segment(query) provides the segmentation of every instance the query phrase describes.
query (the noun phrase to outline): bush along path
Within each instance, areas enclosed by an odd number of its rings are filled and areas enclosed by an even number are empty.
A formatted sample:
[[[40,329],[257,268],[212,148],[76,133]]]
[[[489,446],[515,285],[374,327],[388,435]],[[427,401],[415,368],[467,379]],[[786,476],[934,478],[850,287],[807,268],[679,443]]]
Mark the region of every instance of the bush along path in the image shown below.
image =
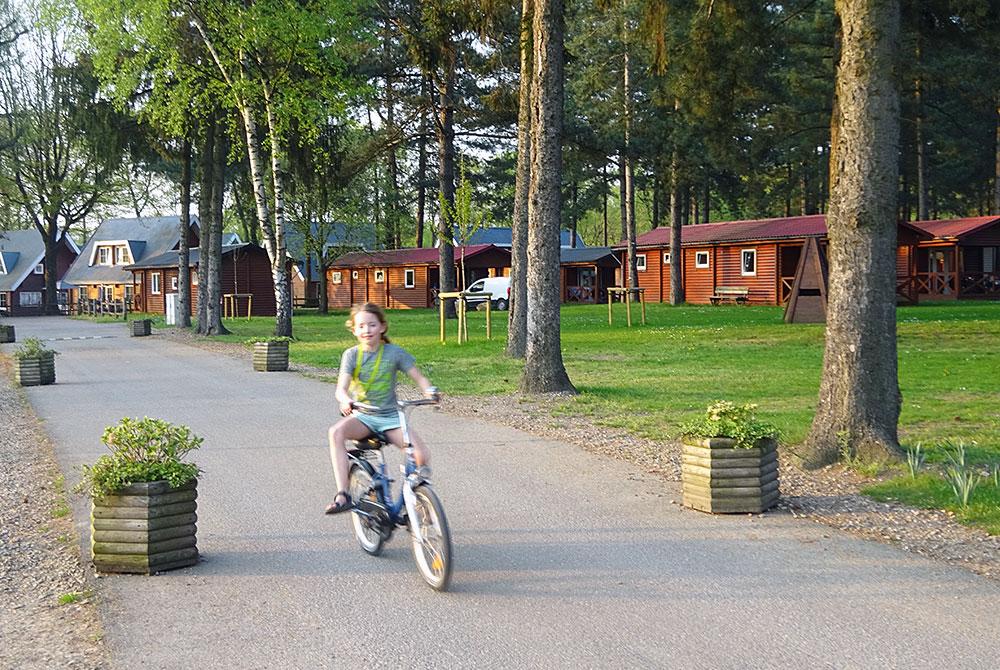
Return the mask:
[[[74,527],[63,480],[55,463],[50,444],[33,413],[10,381],[12,374],[9,359],[0,357],[0,459],[0,601],[0,668],[34,669],[65,668],[103,669],[109,667],[91,578],[81,562],[80,539]]]

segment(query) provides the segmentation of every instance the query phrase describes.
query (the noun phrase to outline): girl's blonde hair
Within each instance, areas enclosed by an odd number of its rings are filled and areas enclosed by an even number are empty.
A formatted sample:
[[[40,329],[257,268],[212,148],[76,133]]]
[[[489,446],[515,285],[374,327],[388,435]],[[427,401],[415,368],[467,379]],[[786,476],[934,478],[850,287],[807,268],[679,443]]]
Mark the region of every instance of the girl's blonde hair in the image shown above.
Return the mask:
[[[388,329],[388,324],[387,319],[383,310],[378,304],[370,303],[359,304],[353,306],[349,316],[345,323],[346,328],[353,333],[354,327],[354,322],[356,315],[363,312],[367,312],[375,316],[382,325],[386,326],[386,330],[382,334],[382,340],[386,343],[391,343],[387,335]]]

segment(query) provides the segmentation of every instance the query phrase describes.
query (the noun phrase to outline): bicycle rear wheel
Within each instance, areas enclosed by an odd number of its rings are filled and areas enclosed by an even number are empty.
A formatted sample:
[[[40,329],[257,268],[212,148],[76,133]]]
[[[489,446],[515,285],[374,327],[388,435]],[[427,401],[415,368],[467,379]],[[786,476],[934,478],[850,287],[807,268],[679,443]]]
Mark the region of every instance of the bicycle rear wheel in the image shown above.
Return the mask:
[[[415,508],[420,528],[419,534],[413,531],[413,525],[411,520],[412,549],[418,569],[425,582],[435,590],[443,591],[448,588],[452,571],[452,546],[449,528],[442,504],[430,486],[425,484],[414,489]]]
[[[370,555],[376,556],[381,553],[385,539],[378,510],[384,510],[379,493],[372,485],[372,478],[369,472],[362,467],[356,464],[351,467],[349,479],[349,493],[353,502],[365,513],[363,514],[356,510],[351,512],[351,519],[355,535],[362,549]]]

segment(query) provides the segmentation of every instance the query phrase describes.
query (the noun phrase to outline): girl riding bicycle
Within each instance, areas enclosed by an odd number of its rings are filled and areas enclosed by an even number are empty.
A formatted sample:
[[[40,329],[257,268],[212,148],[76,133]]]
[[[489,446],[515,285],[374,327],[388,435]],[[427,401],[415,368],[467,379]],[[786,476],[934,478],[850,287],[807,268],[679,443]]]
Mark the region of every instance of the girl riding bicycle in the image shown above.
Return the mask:
[[[353,308],[345,324],[358,340],[357,346],[347,349],[342,355],[335,395],[343,418],[329,429],[330,452],[338,491],[334,500],[325,509],[326,514],[336,514],[352,509],[355,503],[347,491],[349,473],[346,440],[361,440],[373,435],[379,436],[401,448],[405,446],[398,416],[396,392],[396,372],[402,371],[409,375],[427,397],[436,397],[437,391],[415,365],[414,358],[402,348],[391,343],[386,335],[388,325],[384,312],[378,305],[367,303]],[[430,454],[422,440],[411,427],[409,434],[414,451],[414,460],[427,477]],[[355,401],[379,407],[379,412],[361,411],[352,405]]]

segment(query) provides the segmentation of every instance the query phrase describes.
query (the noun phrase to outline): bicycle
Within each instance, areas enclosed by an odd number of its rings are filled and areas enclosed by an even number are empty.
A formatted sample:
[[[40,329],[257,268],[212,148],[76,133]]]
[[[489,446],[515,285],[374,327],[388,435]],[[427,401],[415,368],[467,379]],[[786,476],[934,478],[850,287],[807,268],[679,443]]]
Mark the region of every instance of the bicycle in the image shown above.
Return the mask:
[[[348,448],[349,470],[348,492],[356,505],[351,514],[354,533],[362,549],[371,556],[378,556],[396,528],[408,528],[411,535],[412,549],[418,570],[426,583],[438,592],[448,589],[452,571],[452,547],[450,533],[443,507],[429,481],[419,473],[413,457],[413,449],[407,425],[408,412],[414,407],[437,404],[436,398],[411,401],[397,401],[405,452],[405,464],[400,466],[403,477],[398,498],[393,498],[391,487],[394,480],[387,475],[386,463],[381,449],[389,443],[376,435],[354,443],[353,448]],[[353,406],[359,409],[373,411],[379,408],[356,401]]]

